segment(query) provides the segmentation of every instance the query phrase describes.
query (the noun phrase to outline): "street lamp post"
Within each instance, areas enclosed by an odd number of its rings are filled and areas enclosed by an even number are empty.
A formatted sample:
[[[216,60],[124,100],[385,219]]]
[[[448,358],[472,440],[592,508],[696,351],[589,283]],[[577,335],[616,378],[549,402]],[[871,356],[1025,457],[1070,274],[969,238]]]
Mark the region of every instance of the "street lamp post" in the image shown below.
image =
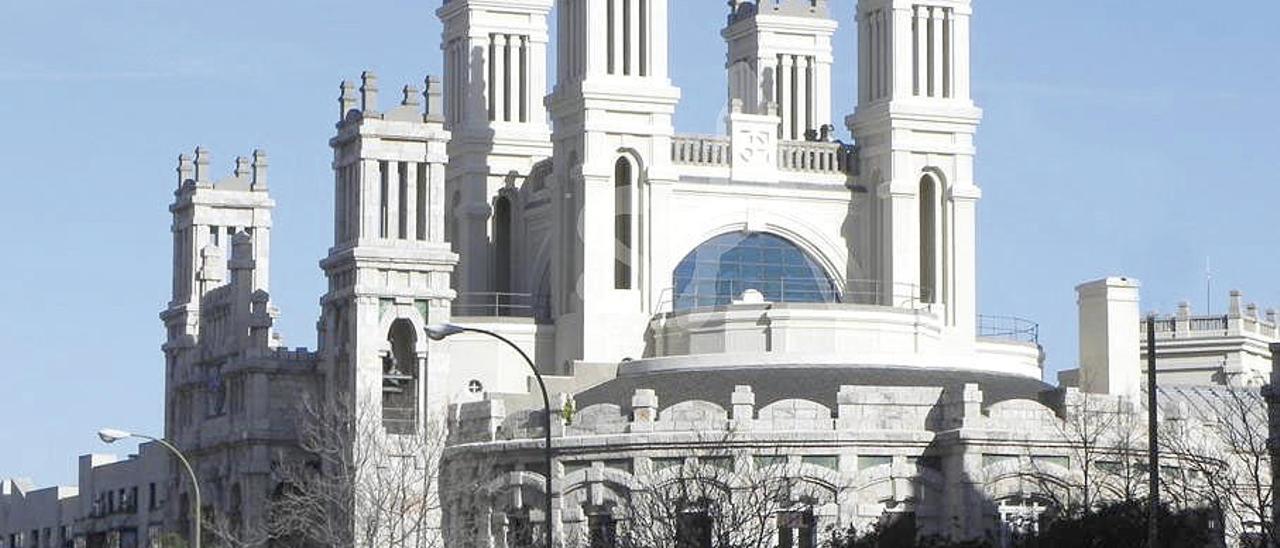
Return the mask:
[[[541,391],[544,404],[544,428],[545,438],[544,457],[546,470],[545,481],[545,499],[544,512],[545,516],[546,548],[553,548],[552,492],[553,458],[551,423],[551,409],[549,396],[542,376],[529,356],[518,346],[507,338],[491,331],[446,323],[433,325],[426,327],[426,335],[433,340],[440,341],[450,336],[466,332],[482,334],[499,340],[514,349],[524,360],[533,373]]]
[[[188,474],[191,482],[195,501],[193,512],[194,516],[194,535],[193,544],[194,548],[201,548],[202,527],[201,520],[201,508],[202,504],[199,483],[195,473],[189,462],[182,452],[164,439],[113,429],[103,429],[98,432],[98,437],[105,443],[110,444],[125,439],[132,438],[155,442],[164,447],[178,458]]]

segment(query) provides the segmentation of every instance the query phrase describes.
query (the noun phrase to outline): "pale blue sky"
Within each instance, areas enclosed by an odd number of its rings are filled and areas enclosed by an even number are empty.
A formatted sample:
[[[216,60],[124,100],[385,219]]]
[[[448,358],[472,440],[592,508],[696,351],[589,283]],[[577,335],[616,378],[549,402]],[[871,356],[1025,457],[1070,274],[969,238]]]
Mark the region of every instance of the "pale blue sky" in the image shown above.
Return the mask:
[[[0,116],[7,129],[0,134],[0,253],[4,253],[0,284],[0,477],[31,476],[41,484],[73,482],[77,454],[108,451],[93,435],[107,425],[159,433],[163,422],[162,328],[157,315],[169,300],[169,215],[176,156],[200,144],[211,148],[217,170],[229,173],[234,156],[261,146],[270,152],[275,213],[273,297],[283,313],[279,326],[290,346],[312,345],[323,278],[317,266],[331,236],[331,180],[327,142],[335,122],[337,83],[376,68],[387,90],[440,72],[438,0],[310,0],[305,2],[128,0],[0,1]],[[1204,308],[1204,259],[1212,257],[1218,307],[1233,286],[1264,307],[1280,306],[1279,187],[1273,172],[1280,140],[1277,109],[1280,1],[1242,0],[1228,8],[1191,0],[978,0],[974,31],[974,95],[987,114],[979,134],[978,181],[986,193],[980,206],[980,306],[985,313],[1021,315],[1040,321],[1049,377],[1076,364],[1074,284],[1106,274],[1125,274],[1143,280],[1143,308],[1170,311],[1185,298]],[[685,132],[714,132],[723,103],[723,0],[672,0],[672,77],[684,92],[676,127]],[[853,109],[853,0],[831,0],[842,26],[837,38],[836,110],[841,117]]]

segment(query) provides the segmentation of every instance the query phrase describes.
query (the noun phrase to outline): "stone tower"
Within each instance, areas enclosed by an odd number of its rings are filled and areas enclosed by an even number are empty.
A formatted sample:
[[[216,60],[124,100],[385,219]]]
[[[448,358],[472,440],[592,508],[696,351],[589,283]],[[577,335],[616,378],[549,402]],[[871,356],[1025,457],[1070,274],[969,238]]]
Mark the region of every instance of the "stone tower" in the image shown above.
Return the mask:
[[[184,154],[179,157],[178,184],[170,211],[173,217],[171,231],[173,235],[172,298],[166,310],[160,315],[167,332],[165,349],[168,354],[193,346],[199,331],[200,301],[207,292],[228,282],[227,260],[230,256],[232,237],[241,231],[251,237],[255,267],[252,283],[253,290],[269,291],[269,264],[271,213],[276,203],[268,195],[266,154],[256,150],[251,158],[237,157],[233,176],[214,181],[210,167],[211,153],[200,146],[193,156]]]
[[[970,57],[969,36],[971,5],[968,0],[948,1],[859,0],[857,8],[859,101],[855,114],[845,120],[860,148],[860,173],[871,193],[872,269],[896,302],[911,297],[931,304],[944,315],[949,332],[958,338],[973,340],[976,318],[975,251],[975,206],[981,194],[973,175],[974,135],[982,115],[970,98]]]
[[[379,109],[377,77],[366,71],[358,94],[353,83],[342,83],[337,134],[330,142],[334,151],[335,189],[334,245],[321,264],[330,284],[323,298],[320,343],[328,389],[334,401],[349,402],[362,417],[378,414],[388,434],[413,434],[435,408],[442,406],[448,367],[445,352],[429,353],[424,326],[448,320],[450,312],[450,276],[457,259],[445,240],[443,220],[447,133],[442,113],[441,83],[428,77],[425,114],[419,90],[406,85],[401,102],[385,113]]]
[[[803,140],[809,135],[816,138],[824,127],[832,123],[831,104],[832,36],[839,25],[830,16],[827,0],[793,0],[754,2],[735,0],[730,3],[729,25],[721,32],[728,45],[727,65],[730,101],[741,100],[745,114],[765,114],[769,103],[777,104],[781,121],[778,139],[783,140]]]
[[[552,277],[558,360],[614,361],[640,353],[644,322],[668,283],[669,272],[657,272],[651,265],[671,263],[654,253],[662,253],[670,224],[664,221],[676,176],[671,159],[672,116],[680,94],[668,79],[668,0],[559,0],[558,82],[548,101],[554,125],[554,174],[562,192],[555,193]]]
[[[510,244],[518,210],[512,202],[535,164],[551,155],[550,130],[543,101],[547,91],[548,16],[554,0],[451,0],[436,11],[444,26],[441,44],[444,55],[445,123],[451,134],[446,191],[450,197],[446,212],[451,244],[461,256],[454,282],[460,294],[460,305],[485,298],[487,293],[529,292],[528,276],[513,274],[515,249]]]

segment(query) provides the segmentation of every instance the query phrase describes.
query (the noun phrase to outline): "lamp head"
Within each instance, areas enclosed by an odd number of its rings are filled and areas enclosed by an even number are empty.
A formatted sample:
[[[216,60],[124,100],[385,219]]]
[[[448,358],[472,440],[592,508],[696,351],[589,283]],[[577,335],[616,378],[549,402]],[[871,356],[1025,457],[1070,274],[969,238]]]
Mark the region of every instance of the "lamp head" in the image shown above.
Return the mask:
[[[448,337],[465,331],[464,327],[449,323],[443,323],[430,325],[425,328],[426,334],[431,340],[440,341]]]
[[[109,444],[127,438],[134,437],[131,433],[125,431],[114,429],[103,429],[98,432],[98,437],[105,443]]]

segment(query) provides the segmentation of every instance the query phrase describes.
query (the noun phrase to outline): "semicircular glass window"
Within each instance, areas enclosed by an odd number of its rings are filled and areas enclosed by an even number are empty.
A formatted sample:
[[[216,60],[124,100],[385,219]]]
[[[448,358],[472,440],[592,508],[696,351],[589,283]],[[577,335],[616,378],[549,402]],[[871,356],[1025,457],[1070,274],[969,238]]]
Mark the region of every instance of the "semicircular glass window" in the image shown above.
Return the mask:
[[[674,310],[729,304],[749,289],[754,289],[763,294],[767,302],[820,303],[839,302],[839,293],[835,284],[824,271],[805,251],[786,239],[767,233],[732,233],[715,237],[698,246],[679,263],[674,272]]]

